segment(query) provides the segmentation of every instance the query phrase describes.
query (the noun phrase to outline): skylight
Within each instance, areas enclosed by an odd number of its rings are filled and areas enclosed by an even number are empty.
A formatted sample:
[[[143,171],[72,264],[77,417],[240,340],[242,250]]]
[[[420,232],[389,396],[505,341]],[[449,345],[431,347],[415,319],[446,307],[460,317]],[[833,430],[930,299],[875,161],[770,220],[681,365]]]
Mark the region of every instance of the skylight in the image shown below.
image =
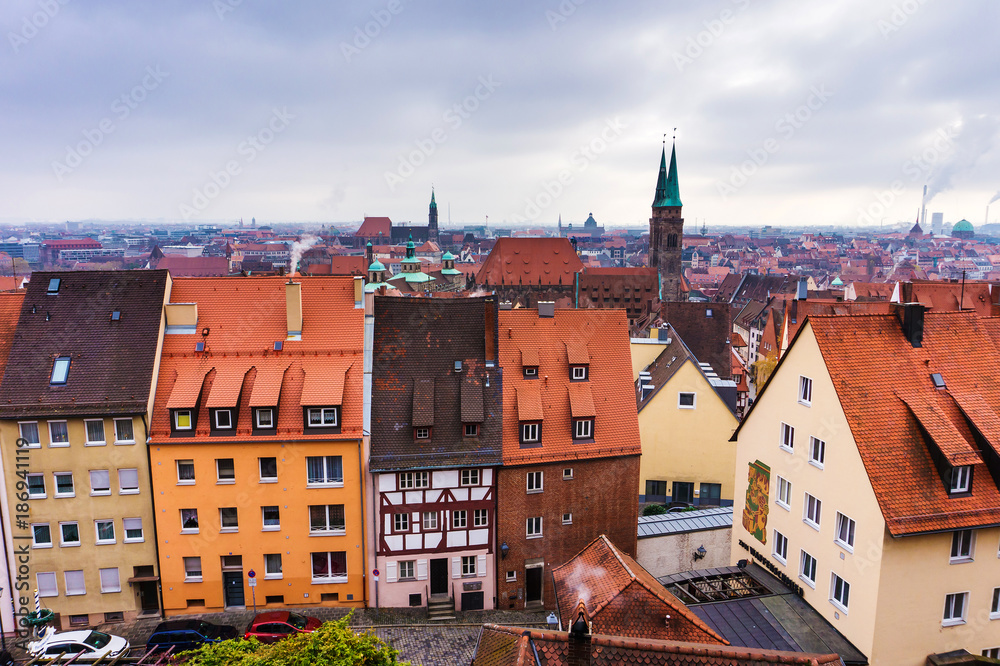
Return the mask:
[[[283,345],[283,341],[275,341],[274,344],[274,351],[282,351]]]
[[[67,383],[68,371],[70,367],[71,359],[69,356],[60,356],[54,360],[49,384],[58,385]]]
[[[57,294],[59,291],[61,282],[61,278],[51,278],[49,281],[47,291],[48,294]]]
[[[933,373],[930,375],[935,388],[942,389],[940,388],[945,388],[946,385],[942,375],[939,373]]]
[[[198,352],[203,352],[205,348],[205,343],[203,342],[197,342],[195,351]]]
[[[117,310],[116,310],[112,312],[111,317],[111,321],[119,321],[121,317],[121,312]]]

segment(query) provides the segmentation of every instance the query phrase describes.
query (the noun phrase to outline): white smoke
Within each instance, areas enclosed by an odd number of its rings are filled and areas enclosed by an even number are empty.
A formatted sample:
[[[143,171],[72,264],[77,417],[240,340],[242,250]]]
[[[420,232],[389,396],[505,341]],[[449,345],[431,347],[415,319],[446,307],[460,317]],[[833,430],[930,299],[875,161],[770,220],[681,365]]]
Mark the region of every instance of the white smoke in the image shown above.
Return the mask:
[[[306,234],[292,244],[290,251],[290,266],[289,277],[294,276],[297,270],[299,262],[304,252],[318,243],[321,239],[310,234]]]
[[[1000,191],[999,191],[989,200],[988,205],[1000,200]]]
[[[929,203],[936,195],[953,187],[958,177],[972,170],[980,159],[992,150],[1000,132],[1000,118],[988,115],[980,115],[970,118],[964,118],[957,123],[956,129],[951,131],[951,149],[935,156],[930,172],[927,185],[928,189],[925,203]]]

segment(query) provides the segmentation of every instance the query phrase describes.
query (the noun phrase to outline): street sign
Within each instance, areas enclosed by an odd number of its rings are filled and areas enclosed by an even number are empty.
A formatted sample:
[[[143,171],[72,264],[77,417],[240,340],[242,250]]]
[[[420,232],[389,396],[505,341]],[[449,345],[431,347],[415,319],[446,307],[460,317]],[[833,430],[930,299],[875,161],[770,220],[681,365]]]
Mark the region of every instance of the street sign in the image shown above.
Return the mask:
[[[373,570],[373,575],[375,580],[377,581],[379,578],[380,573],[378,569],[377,568]]]
[[[255,587],[257,586],[257,582],[256,578],[252,577],[248,579],[248,583],[250,587]]]
[[[256,575],[256,574],[254,570],[250,570],[247,575],[250,579],[254,579]]]

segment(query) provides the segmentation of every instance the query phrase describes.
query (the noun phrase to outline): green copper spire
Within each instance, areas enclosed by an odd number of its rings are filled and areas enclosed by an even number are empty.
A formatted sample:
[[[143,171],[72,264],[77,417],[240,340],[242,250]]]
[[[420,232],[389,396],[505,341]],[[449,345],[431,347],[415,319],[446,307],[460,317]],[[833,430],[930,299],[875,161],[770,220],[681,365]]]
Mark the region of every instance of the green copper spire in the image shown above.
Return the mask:
[[[432,188],[432,195],[430,203],[430,208],[432,209],[436,209],[437,205],[435,200],[435,196],[433,186]]]
[[[679,189],[676,162],[676,148],[672,146],[669,170],[667,169],[665,155],[665,146],[664,144],[659,172],[653,206],[654,208],[669,207],[681,207],[682,205],[679,195]]]

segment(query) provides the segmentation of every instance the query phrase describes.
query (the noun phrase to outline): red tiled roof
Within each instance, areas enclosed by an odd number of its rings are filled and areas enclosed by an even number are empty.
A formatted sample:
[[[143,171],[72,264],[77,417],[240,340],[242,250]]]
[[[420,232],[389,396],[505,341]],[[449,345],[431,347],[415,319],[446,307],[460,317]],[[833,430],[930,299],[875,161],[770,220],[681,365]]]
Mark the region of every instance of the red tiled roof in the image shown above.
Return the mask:
[[[216,257],[204,256],[191,257],[180,255],[164,255],[156,264],[156,268],[169,270],[172,277],[200,277],[225,276],[229,274],[229,260],[223,256]]]
[[[354,235],[359,237],[374,238],[380,234],[387,240],[391,238],[391,220],[387,217],[365,217],[362,225]]]
[[[206,399],[206,406],[210,408],[231,408],[236,407],[246,374],[246,370],[239,367],[230,367],[224,366],[217,371],[212,384],[212,388]]]
[[[504,403],[504,464],[518,464],[640,454],[640,442],[632,382],[628,322],[624,310],[602,309],[556,309],[554,317],[539,317],[537,310],[518,309],[499,312],[499,358],[501,367],[517,368],[523,353],[538,355],[538,378],[526,378],[520,372],[506,373],[503,383]],[[593,395],[595,419],[594,441],[573,439],[569,387],[577,382],[571,382],[567,344],[589,347],[588,385]],[[542,447],[521,449],[519,439],[519,419],[524,420],[543,420]]]
[[[568,361],[570,365],[587,365],[590,361],[590,354],[586,343],[574,342],[567,342],[566,346]]]
[[[565,238],[505,238],[499,238],[477,274],[476,283],[493,285],[510,284],[540,284],[547,285],[560,284],[569,285],[573,283],[576,274],[583,270],[583,264],[577,255],[570,240]]]
[[[905,339],[897,315],[877,315],[842,317],[819,316],[809,320],[889,530],[893,536],[1000,524],[1000,492],[985,464],[978,461],[977,446],[964,412],[981,431],[995,433],[1000,423],[1000,319],[979,317],[973,312],[925,313],[922,346],[915,348]],[[961,465],[974,462],[972,492],[965,496],[950,496],[931,456],[936,447]],[[934,388],[930,373],[941,373],[947,388]]]
[[[589,383],[583,382],[569,384],[569,393],[571,412],[572,418],[581,418],[596,417],[596,411]]]

